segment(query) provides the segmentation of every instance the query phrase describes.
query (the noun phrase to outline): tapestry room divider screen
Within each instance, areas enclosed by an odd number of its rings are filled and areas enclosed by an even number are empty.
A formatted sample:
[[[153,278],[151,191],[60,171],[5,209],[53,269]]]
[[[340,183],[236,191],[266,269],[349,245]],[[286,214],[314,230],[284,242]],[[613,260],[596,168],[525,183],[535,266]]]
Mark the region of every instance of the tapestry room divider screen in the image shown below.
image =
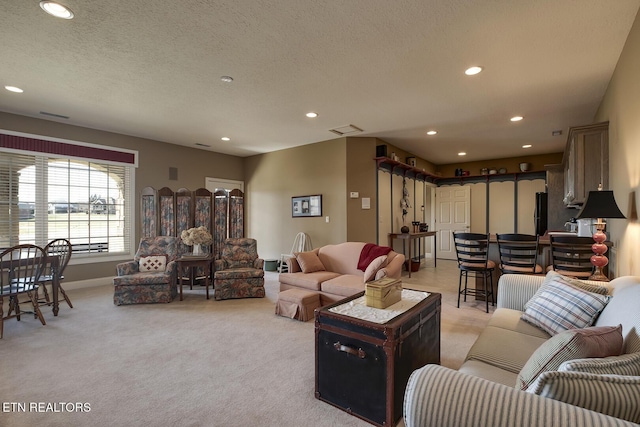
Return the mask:
[[[182,187],[175,192],[166,187],[157,190],[152,187],[145,187],[141,192],[141,237],[153,237],[161,235],[175,236],[179,237],[182,231],[190,228],[204,226],[212,234],[213,242],[205,251],[212,251],[215,259],[220,258],[224,240],[229,237],[234,238],[244,237],[244,195],[242,191],[237,189],[231,191],[219,190],[213,193],[203,187],[193,191]],[[179,253],[190,253],[190,248],[180,241]]]

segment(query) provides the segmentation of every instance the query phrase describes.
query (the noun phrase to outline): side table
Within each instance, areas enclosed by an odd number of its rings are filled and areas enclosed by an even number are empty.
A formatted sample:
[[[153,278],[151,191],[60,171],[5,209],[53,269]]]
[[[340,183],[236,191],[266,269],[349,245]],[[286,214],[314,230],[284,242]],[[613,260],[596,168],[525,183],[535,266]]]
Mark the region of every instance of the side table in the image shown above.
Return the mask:
[[[212,275],[213,254],[207,254],[202,256],[194,256],[184,255],[176,260],[178,266],[180,293],[180,301],[183,301],[183,281],[184,275],[181,273],[183,268],[189,268],[191,269],[199,267],[204,268],[206,272],[205,277],[206,299],[209,299],[209,286]]]

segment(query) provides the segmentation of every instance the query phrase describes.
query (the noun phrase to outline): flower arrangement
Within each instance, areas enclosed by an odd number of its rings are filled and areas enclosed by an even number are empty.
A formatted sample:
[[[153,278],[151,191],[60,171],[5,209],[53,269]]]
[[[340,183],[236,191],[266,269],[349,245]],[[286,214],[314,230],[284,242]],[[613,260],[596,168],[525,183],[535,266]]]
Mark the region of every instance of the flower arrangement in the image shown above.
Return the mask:
[[[205,245],[212,243],[213,239],[211,234],[207,230],[205,226],[200,226],[181,231],[181,237],[182,242],[188,246],[206,244]]]

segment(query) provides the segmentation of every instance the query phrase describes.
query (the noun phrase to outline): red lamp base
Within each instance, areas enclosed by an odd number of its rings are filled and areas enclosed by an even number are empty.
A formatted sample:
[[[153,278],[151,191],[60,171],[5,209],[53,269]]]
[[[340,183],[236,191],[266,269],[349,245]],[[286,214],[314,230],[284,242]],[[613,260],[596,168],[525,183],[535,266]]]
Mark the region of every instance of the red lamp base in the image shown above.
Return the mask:
[[[597,230],[592,237],[595,242],[592,246],[592,250],[595,254],[590,259],[591,264],[595,267],[594,272],[589,278],[589,280],[602,281],[609,281],[608,277],[603,274],[602,270],[608,263],[608,258],[604,255],[608,249],[604,242],[606,240],[606,236],[602,229],[604,228],[604,224],[596,224]],[[602,225],[602,228],[598,227]]]

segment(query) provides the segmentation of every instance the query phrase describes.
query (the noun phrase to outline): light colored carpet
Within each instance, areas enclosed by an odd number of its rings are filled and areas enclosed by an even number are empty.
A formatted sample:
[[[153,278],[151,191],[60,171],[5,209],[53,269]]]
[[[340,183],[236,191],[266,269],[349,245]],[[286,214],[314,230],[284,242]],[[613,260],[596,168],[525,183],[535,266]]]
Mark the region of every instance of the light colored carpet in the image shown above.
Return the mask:
[[[75,308],[70,309],[62,302],[58,318],[45,308],[46,327],[28,315],[19,322],[12,318],[4,323],[4,339],[0,341],[0,395],[2,402],[0,425],[5,427],[46,426],[270,426],[297,425],[320,426],[366,426],[370,424],[316,399],[314,393],[314,321],[304,323],[273,315],[278,290],[277,273],[267,273],[267,298],[219,301],[205,299],[202,286],[186,292],[185,299],[168,304],[113,306],[111,285],[68,290]],[[442,365],[458,368],[468,349],[489,318],[481,302],[469,302],[459,309],[455,308],[458,272],[454,262],[439,261],[437,269],[423,268],[411,278],[403,277],[404,287],[443,293],[442,326]],[[82,403],[89,412],[66,412],[71,407],[63,403]],[[39,404],[46,412],[30,411],[30,405]],[[16,412],[17,404],[25,404],[27,412]]]

